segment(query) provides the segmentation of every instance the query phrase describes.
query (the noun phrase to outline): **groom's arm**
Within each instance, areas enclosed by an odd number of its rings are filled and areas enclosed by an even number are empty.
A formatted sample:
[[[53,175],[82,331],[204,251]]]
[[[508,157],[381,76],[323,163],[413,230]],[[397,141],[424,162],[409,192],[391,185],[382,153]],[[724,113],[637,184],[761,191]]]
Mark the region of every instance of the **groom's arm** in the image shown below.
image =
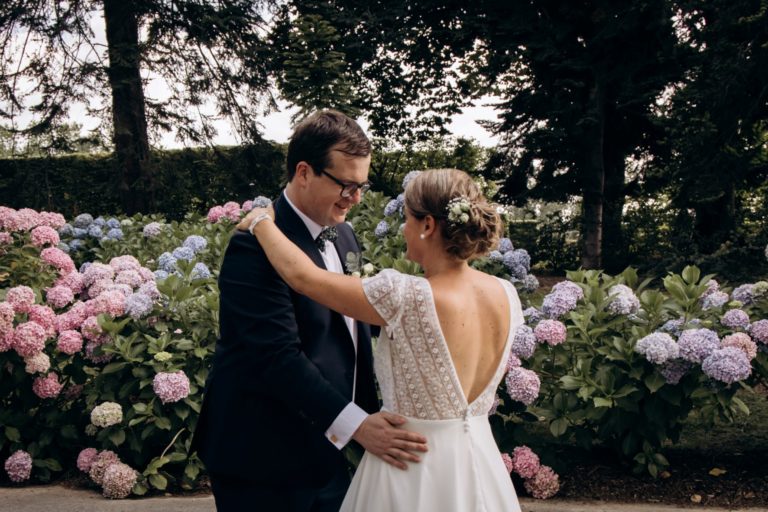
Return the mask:
[[[325,432],[348,404],[348,400],[329,383],[301,349],[289,288],[273,269],[255,238],[249,234],[236,233],[230,242],[219,277],[221,312],[221,339],[242,344],[242,356],[248,363],[251,375],[242,383],[253,391],[272,397],[305,418],[321,432]]]

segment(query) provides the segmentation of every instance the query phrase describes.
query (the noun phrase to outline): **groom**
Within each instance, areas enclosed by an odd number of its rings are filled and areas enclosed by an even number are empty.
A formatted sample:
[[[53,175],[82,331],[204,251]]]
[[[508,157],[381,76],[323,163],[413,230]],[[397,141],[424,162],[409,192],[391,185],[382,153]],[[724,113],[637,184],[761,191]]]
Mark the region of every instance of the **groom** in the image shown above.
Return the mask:
[[[272,267],[257,241],[250,233],[237,232],[230,241],[220,271],[220,334],[192,447],[207,467],[218,511],[337,511],[350,482],[342,449],[353,438],[373,454],[404,470],[406,461],[419,462],[412,448],[427,442],[422,436],[398,428],[406,419],[379,409],[373,376],[369,326],[332,311],[291,290]],[[358,124],[340,112],[325,110],[311,115],[296,127],[287,149],[287,186],[274,205],[276,225],[320,267],[343,273],[347,252],[361,252],[352,230],[344,221],[350,208],[361,201],[361,195],[368,187],[371,144]],[[327,234],[326,226],[336,226],[337,237]]]

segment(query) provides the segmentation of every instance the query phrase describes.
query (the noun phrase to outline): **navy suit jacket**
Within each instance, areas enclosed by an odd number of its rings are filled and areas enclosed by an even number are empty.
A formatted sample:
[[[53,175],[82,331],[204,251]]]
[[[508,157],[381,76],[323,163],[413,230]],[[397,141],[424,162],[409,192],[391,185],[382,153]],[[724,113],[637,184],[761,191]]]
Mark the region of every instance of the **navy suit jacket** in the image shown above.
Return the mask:
[[[324,485],[338,470],[338,465],[344,463],[342,453],[323,435],[351,399],[356,355],[350,333],[341,315],[291,290],[272,267],[256,238],[249,233],[239,232],[232,236],[223,261],[219,278],[220,296],[220,334],[206,386],[204,400],[192,445],[210,472],[269,485]],[[379,405],[374,383],[369,325],[358,322],[357,378],[355,402],[369,413],[377,412]],[[325,268],[321,255],[304,223],[282,196],[274,204],[276,225],[320,267]],[[334,245],[344,265],[348,251],[360,252],[359,245],[350,227],[344,223],[338,226],[339,236]]]

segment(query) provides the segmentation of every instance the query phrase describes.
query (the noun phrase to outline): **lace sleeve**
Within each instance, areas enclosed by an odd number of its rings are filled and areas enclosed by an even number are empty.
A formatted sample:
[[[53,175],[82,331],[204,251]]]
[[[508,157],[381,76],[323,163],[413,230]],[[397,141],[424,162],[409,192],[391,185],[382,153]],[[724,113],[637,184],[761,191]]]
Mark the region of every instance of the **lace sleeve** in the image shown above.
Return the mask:
[[[363,279],[363,287],[367,300],[388,324],[394,323],[401,313],[403,306],[403,300],[405,280],[403,275],[396,271],[391,269],[387,269],[372,277]]]

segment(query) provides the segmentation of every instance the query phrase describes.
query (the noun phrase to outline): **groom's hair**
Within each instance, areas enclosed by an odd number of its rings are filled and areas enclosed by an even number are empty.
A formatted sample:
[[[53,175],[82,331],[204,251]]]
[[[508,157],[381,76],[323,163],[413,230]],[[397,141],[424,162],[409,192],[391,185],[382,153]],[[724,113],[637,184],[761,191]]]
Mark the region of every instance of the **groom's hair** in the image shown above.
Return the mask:
[[[297,164],[302,161],[307,162],[317,175],[329,166],[330,158],[329,153],[332,148],[354,157],[364,157],[371,154],[371,142],[357,123],[347,115],[335,110],[327,109],[315,112],[300,122],[295,128],[288,145],[286,164],[286,182],[290,182],[294,177]]]

